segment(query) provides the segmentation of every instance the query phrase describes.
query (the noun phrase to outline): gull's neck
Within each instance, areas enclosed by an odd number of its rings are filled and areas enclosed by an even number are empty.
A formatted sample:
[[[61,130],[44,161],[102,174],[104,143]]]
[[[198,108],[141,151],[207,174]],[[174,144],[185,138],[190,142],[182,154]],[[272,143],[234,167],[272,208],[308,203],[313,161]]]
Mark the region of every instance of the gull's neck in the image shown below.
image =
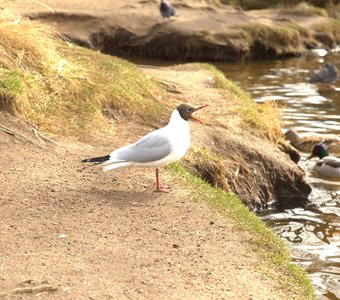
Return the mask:
[[[181,116],[177,109],[175,109],[172,113],[170,120],[167,126],[168,127],[187,127],[189,126],[188,121],[184,120]]]

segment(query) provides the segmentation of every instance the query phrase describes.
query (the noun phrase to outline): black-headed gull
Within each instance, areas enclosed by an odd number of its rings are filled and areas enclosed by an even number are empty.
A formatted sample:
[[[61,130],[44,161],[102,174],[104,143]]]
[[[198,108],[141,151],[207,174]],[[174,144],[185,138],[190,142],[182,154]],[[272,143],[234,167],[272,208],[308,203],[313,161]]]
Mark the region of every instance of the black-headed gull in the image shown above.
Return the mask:
[[[172,16],[176,16],[176,12],[175,10],[170,4],[167,0],[161,0],[160,7],[160,12],[163,17],[164,18],[168,18],[168,19]]]
[[[196,107],[186,104],[181,104],[173,111],[169,123],[164,127],[149,133],[135,143],[117,149],[105,156],[85,159],[81,162],[91,162],[102,165],[104,171],[123,168],[134,167],[156,167],[156,183],[158,192],[170,192],[167,188],[160,185],[159,174],[159,168],[168,164],[179,160],[184,156],[188,149],[190,144],[190,128],[188,122],[191,119],[198,121],[199,123],[203,123],[194,117],[193,113],[207,106],[207,105]]]

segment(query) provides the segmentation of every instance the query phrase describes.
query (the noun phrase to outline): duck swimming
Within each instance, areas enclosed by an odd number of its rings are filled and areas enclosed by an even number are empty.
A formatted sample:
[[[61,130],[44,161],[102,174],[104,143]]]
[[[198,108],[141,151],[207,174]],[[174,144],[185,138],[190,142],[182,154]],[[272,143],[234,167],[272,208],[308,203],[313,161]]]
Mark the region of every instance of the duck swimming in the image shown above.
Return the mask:
[[[331,135],[325,135],[303,136],[299,136],[297,132],[292,129],[288,129],[284,134],[286,140],[290,142],[290,144],[298,150],[304,152],[311,152],[316,144],[322,143],[325,144],[333,155],[340,156],[340,137],[337,135],[329,136]]]
[[[329,156],[329,152],[327,146],[322,142],[316,145],[315,145],[310,156],[306,159],[310,159],[314,157],[318,157],[320,158],[315,165],[311,171],[315,173],[322,176],[327,177],[330,179],[336,180],[340,180],[340,158],[332,156]]]

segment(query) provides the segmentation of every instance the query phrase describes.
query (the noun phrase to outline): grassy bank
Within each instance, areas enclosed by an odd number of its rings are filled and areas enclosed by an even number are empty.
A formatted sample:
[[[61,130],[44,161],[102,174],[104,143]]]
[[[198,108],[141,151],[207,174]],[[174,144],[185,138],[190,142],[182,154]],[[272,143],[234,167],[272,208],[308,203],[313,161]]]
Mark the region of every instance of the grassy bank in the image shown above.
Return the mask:
[[[115,118],[121,115],[137,117],[145,123],[155,126],[164,123],[171,109],[161,97],[167,94],[161,85],[138,70],[136,66],[124,60],[82,48],[69,43],[61,38],[50,28],[37,22],[26,20],[14,22],[17,17],[4,12],[0,18],[2,55],[0,61],[0,110],[20,115],[42,130],[60,134],[81,136],[85,133],[108,129],[109,125],[106,117]],[[224,91],[228,97],[235,100],[235,113],[239,114],[250,128],[252,127],[275,140],[279,131],[279,125],[271,120],[275,109],[270,106],[258,106],[235,85],[226,79],[220,72],[208,65],[203,66],[211,71],[216,79],[216,87]]]
[[[237,196],[232,193],[228,193],[220,189],[213,188],[206,182],[197,177],[192,175],[179,164],[175,163],[169,168],[172,173],[185,179],[185,183],[193,187],[193,197],[199,201],[203,201],[219,210],[227,219],[232,218],[236,223],[236,229],[249,233],[249,239],[246,241],[251,245],[253,250],[263,259],[258,262],[258,269],[262,271],[266,276],[273,276],[270,270],[274,269],[277,272],[282,275],[279,282],[275,280],[276,287],[291,292],[296,293],[298,299],[306,299],[310,300],[315,298],[314,291],[308,278],[304,270],[291,262],[290,254],[284,242],[253,213],[247,208]]]
[[[21,115],[40,129],[59,134],[80,136],[95,130],[108,128],[108,124],[105,115],[116,116],[122,115],[137,116],[147,123],[151,124],[156,121],[156,116],[164,117],[169,113],[159,98],[163,91],[160,85],[137,70],[136,66],[123,60],[104,55],[72,45],[60,37],[49,27],[36,22],[22,19],[6,11],[2,11],[0,18],[1,57],[0,62],[0,109],[9,113]]]

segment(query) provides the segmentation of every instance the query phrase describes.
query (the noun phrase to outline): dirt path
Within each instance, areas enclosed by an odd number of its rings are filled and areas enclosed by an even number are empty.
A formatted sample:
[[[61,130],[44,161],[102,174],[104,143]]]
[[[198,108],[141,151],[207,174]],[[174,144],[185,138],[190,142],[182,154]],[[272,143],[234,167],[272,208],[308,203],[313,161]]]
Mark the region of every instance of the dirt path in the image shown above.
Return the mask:
[[[0,115],[0,123],[23,133],[31,138],[35,144],[20,140],[0,131],[0,159],[1,163],[0,176],[1,187],[0,194],[0,254],[0,299],[6,299],[11,290],[18,288],[20,293],[11,297],[19,299],[37,298],[36,294],[23,293],[25,287],[39,287],[44,291],[38,294],[38,298],[59,299],[273,299],[292,299],[292,295],[287,296],[274,288],[272,282],[259,269],[256,255],[248,248],[246,234],[237,232],[231,222],[205,204],[190,198],[190,189],[184,186],[182,180],[173,178],[167,172],[163,172],[163,180],[172,186],[172,192],[168,194],[158,194],[154,192],[154,173],[153,169],[123,170],[118,172],[104,173],[99,168],[91,168],[81,171],[80,159],[92,154],[104,154],[123,141],[112,137],[112,143],[98,142],[99,146],[95,148],[89,145],[69,140],[57,140],[56,145],[39,142],[19,120]]]

